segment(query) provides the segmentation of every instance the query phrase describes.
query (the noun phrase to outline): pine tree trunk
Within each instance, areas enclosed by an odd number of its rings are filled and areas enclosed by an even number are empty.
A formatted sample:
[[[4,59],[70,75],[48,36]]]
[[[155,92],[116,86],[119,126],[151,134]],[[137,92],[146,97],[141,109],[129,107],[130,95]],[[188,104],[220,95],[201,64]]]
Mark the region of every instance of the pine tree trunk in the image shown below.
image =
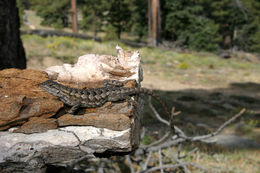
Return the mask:
[[[18,68],[22,69],[26,68],[26,62],[25,53],[20,36],[20,31],[19,29],[20,25],[19,20],[18,9],[16,6],[16,0],[1,0],[0,3],[0,70],[7,68]]]
[[[153,46],[157,46],[160,42],[161,36],[160,38],[161,28],[161,23],[160,14],[161,16],[160,7],[160,1],[158,0],[149,0],[148,3],[148,23],[149,35],[151,38],[152,44]]]
[[[121,27],[120,24],[117,28],[116,32],[118,40],[119,39],[121,39]]]

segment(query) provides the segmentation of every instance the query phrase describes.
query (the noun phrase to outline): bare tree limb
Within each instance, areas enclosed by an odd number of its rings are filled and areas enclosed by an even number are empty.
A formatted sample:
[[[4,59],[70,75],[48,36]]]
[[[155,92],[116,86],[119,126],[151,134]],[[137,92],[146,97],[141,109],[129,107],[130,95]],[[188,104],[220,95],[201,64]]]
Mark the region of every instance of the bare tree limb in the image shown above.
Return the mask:
[[[244,107],[241,111],[227,121],[222,124],[215,132],[205,135],[192,137],[186,137],[186,139],[189,139],[191,141],[199,141],[206,142],[205,139],[207,139],[217,135],[227,126],[233,122],[241,116],[243,115],[243,114],[246,110]]]
[[[162,167],[163,166],[162,157],[161,149],[159,149],[158,152],[159,162],[159,166]],[[160,169],[160,172],[163,173],[164,173],[163,169]]]
[[[161,122],[169,126],[170,126],[170,122],[162,118],[159,114],[154,107],[151,102],[151,97],[149,97],[149,102],[148,100],[149,105],[157,119]]]
[[[152,155],[152,151],[150,151],[144,165],[142,166],[142,170],[146,170],[147,168],[147,166],[150,160]]]
[[[129,155],[126,155],[125,157],[127,162],[128,162],[130,169],[131,173],[135,173],[135,171],[133,165],[133,164]]]

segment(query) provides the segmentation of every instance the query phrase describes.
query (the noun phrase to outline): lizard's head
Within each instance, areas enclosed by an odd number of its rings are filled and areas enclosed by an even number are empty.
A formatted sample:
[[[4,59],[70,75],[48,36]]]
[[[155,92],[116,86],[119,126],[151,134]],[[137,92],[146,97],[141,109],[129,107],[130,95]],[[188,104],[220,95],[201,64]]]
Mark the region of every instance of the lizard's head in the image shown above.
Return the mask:
[[[54,95],[58,94],[59,90],[59,84],[51,80],[48,80],[40,84],[40,87],[44,90]]]

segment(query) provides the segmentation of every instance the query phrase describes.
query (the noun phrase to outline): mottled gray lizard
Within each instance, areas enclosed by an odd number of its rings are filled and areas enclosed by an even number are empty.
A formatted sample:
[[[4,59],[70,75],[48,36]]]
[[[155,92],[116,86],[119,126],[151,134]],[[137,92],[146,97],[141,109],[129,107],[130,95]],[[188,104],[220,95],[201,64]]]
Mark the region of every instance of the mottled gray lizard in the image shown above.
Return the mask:
[[[118,81],[112,80],[105,80],[103,87],[87,89],[81,89],[71,88],[60,84],[51,80],[48,80],[40,84],[40,87],[44,90],[53,95],[59,97],[59,99],[67,105],[72,107],[71,108],[68,113],[73,114],[81,107],[90,108],[94,108],[99,107],[103,105],[107,102],[115,102],[125,100],[130,100],[132,96],[139,94],[147,94],[151,96],[160,102],[164,108],[167,114],[170,116],[170,114],[167,109],[165,105],[158,96],[154,95],[152,91],[148,89],[144,88],[139,88],[137,87],[133,88],[123,87],[123,83]]]

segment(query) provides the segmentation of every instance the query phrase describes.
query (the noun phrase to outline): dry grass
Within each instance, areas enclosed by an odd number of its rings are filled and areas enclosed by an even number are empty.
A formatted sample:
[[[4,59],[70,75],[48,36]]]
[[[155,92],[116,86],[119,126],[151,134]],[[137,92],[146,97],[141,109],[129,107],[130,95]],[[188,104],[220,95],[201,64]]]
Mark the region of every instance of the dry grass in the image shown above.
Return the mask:
[[[260,172],[260,151],[258,150],[247,150],[243,149],[239,150],[230,150],[218,148],[217,150],[215,146],[214,149],[207,147],[205,147],[205,145],[203,150],[201,145],[200,149],[184,158],[183,161],[197,163],[195,164],[201,165],[206,168],[208,172],[221,173],[255,173]],[[180,156],[184,156],[190,151],[186,147],[180,154]],[[189,168],[194,172],[201,172],[203,171],[193,168]],[[167,155],[167,151],[165,151],[166,156]],[[176,148],[174,150],[177,152]]]

